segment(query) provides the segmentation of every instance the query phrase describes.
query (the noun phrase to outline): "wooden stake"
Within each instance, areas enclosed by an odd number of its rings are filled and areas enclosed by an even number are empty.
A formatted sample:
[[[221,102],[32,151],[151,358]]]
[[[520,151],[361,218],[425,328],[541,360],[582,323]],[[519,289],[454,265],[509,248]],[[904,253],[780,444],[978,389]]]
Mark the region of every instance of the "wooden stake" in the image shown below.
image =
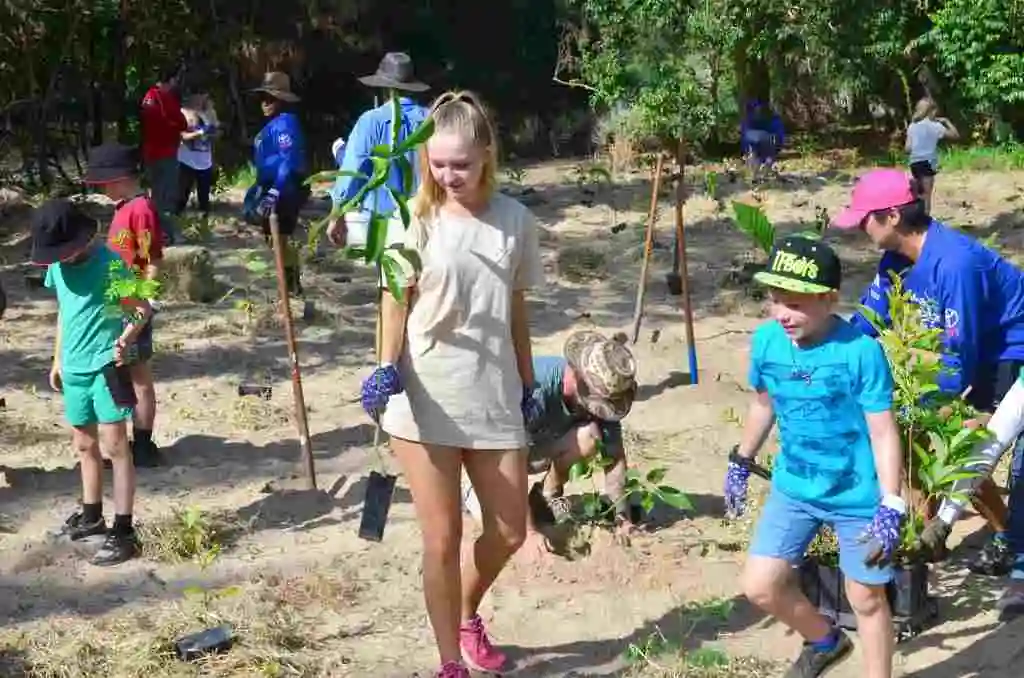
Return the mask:
[[[284,245],[280,234],[277,214],[271,213],[269,220],[275,261],[279,295],[291,368],[291,376],[295,406],[296,422],[300,443],[302,459],[306,477],[307,489],[313,490],[317,489],[313,455],[304,400],[298,356],[290,305],[284,258]]]
[[[676,253],[680,266],[680,271],[682,286],[682,296],[689,361],[690,384],[698,384],[698,366],[694,332],[686,250],[683,211],[685,184],[685,149],[684,142],[680,140],[676,152],[676,158],[679,168],[679,172],[676,183],[675,204]]]
[[[632,344],[637,344],[643,315],[650,258],[652,253],[657,216],[657,207],[664,162],[664,155],[659,152],[653,173],[652,182],[652,189],[648,219],[646,228],[644,250],[640,279],[638,283],[633,323]]]

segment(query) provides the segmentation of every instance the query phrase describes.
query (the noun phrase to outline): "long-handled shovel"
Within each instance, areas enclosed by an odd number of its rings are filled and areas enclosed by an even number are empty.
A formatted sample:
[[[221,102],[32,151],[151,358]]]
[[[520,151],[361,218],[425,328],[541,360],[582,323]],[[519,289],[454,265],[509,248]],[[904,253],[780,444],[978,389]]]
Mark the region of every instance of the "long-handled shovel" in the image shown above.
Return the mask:
[[[361,539],[378,542],[382,540],[397,480],[397,476],[375,470],[370,472],[367,483],[358,535]],[[382,270],[379,264],[377,270],[378,286],[376,344],[376,363],[380,365],[382,346],[382,308],[383,290],[380,284]],[[374,437],[374,448],[381,471],[386,471],[386,462],[380,448],[381,427],[378,417]]]
[[[284,262],[284,246],[279,229],[278,216],[272,212],[269,219],[276,270],[279,296],[290,361],[297,430],[300,442],[302,459],[306,477],[307,489],[316,490],[316,480],[312,448],[307,419],[294,329],[290,307],[287,281]]]

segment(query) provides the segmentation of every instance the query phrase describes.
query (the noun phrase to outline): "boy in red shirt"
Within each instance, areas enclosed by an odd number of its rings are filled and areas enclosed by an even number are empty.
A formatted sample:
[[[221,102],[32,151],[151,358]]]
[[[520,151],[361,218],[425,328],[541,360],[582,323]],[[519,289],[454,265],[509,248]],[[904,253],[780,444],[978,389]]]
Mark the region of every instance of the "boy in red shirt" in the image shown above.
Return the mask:
[[[183,114],[179,95],[181,72],[181,67],[175,67],[166,72],[158,83],[147,91],[141,102],[140,118],[142,125],[142,157],[154,202],[170,245],[179,238],[173,226],[173,215],[179,196],[179,166],[177,157],[182,134],[187,130],[187,123]]]
[[[108,237],[108,246],[142,277],[152,280],[157,278],[162,257],[163,235],[159,217],[152,200],[140,186],[134,149],[114,143],[92,148],[89,154],[85,182],[98,187],[106,195],[117,202]],[[149,362],[153,352],[152,323],[151,317],[139,335],[132,352],[131,375],[137,401],[133,416],[133,438],[131,447],[136,467],[151,467],[160,464],[159,452],[152,439],[156,409],[155,386]]]

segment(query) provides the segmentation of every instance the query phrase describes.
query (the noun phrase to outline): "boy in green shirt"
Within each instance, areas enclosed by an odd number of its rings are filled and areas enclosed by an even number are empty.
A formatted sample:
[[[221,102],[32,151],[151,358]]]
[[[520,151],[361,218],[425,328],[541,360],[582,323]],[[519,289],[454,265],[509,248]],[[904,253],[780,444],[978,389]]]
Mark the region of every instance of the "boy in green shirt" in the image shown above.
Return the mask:
[[[107,308],[107,293],[111,276],[131,276],[120,257],[96,237],[98,224],[67,200],[51,200],[36,210],[33,220],[32,263],[47,266],[44,286],[57,292],[58,318],[53,364],[49,384],[64,395],[65,417],[73,429],[73,445],[80,458],[83,485],[82,509],[68,518],[61,532],[74,541],[103,534],[106,540],[90,562],[102,566],[116,565],[133,557],[139,550],[132,520],[135,486],[135,469],[128,445],[126,425],[136,401],[124,357],[153,312],[146,300],[120,299],[114,302],[130,310],[132,322],[124,324],[121,310]],[[115,512],[113,527],[108,531],[102,510],[102,449],[112,461]]]

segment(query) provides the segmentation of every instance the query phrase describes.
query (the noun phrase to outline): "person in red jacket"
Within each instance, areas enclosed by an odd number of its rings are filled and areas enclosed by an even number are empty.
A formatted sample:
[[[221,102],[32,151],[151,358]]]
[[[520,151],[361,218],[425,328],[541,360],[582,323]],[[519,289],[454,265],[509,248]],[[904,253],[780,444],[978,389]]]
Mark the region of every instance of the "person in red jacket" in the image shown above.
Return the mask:
[[[119,255],[135,274],[149,280],[157,280],[162,259],[163,234],[158,214],[150,197],[140,186],[137,169],[138,159],[134,148],[114,143],[109,143],[90,149],[85,182],[98,188],[117,203],[108,235],[108,247]],[[153,352],[153,318],[151,314],[138,336],[128,356],[131,379],[137,402],[133,412],[133,422],[131,450],[136,467],[151,467],[160,465],[161,456],[152,438],[156,412],[156,398],[153,374],[150,365]]]
[[[179,169],[177,156],[182,134],[188,127],[181,107],[180,94],[181,66],[176,66],[162,74],[159,82],[148,90],[142,100],[140,117],[142,125],[142,158],[155,205],[160,215],[161,226],[169,244],[173,244],[179,236],[174,225],[173,216],[179,196]]]

